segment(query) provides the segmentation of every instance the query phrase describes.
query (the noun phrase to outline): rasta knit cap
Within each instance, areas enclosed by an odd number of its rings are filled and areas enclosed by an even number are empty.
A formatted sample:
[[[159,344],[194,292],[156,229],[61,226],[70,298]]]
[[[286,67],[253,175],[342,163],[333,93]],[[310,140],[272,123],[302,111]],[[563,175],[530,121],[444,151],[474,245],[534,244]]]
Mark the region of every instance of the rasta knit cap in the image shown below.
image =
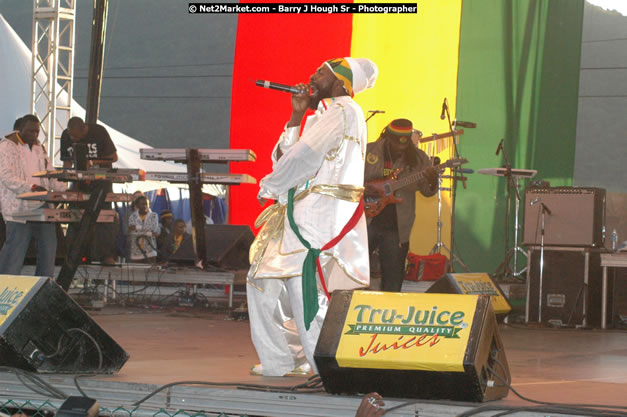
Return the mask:
[[[338,79],[343,82],[345,90],[351,97],[369,88],[373,87],[378,76],[378,68],[374,62],[366,58],[354,58],[347,57],[331,59],[324,63],[330,68]]]
[[[387,125],[385,129],[386,133],[388,133],[397,136],[411,136],[413,132],[413,126],[411,121],[407,119],[395,119]]]

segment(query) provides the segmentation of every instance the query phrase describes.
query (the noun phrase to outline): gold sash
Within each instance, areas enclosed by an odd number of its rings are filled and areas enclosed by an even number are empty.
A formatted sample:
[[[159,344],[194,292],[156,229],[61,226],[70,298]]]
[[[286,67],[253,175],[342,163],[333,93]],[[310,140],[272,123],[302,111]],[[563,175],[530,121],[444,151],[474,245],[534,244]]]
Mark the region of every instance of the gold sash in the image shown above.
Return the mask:
[[[255,222],[255,228],[263,226],[257,235],[249,250],[249,261],[251,265],[251,270],[248,276],[255,278],[259,265],[262,260],[269,242],[283,233],[284,229],[284,222],[287,206],[275,203],[262,211]],[[295,202],[301,200],[310,193],[315,193],[332,197],[351,202],[358,202],[361,198],[365,187],[359,187],[352,185],[334,185],[318,184],[300,193],[294,199]]]

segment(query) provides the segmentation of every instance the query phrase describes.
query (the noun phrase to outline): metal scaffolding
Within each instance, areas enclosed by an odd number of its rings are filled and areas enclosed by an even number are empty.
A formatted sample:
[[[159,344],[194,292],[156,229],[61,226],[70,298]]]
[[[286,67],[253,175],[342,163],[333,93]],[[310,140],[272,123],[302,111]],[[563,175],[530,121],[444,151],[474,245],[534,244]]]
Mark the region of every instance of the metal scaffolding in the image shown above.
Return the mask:
[[[75,21],[75,0],[34,0],[32,54],[31,112],[39,117],[44,140],[49,155],[55,165],[60,164],[60,157],[58,153],[60,136],[71,115],[72,84],[74,67]]]

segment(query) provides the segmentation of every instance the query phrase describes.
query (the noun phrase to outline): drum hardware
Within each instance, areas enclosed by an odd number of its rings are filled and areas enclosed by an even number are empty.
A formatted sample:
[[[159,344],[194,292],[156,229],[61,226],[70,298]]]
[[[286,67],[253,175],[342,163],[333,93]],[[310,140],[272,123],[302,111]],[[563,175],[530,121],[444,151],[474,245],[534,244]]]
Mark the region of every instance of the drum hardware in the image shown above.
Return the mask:
[[[518,271],[519,253],[528,259],[529,253],[519,246],[519,240],[520,222],[519,217],[520,207],[519,178],[532,178],[537,174],[537,170],[518,169],[512,168],[504,149],[504,139],[502,139],[499,144],[496,151],[497,155],[502,152],[505,160],[505,167],[499,168],[491,168],[478,170],[478,173],[486,175],[501,176],[507,178],[507,200],[505,218],[505,252],[504,259],[495,272],[494,277],[522,279],[521,276],[526,272],[527,265]],[[509,249],[509,231],[512,191],[510,190],[514,190],[515,207],[514,220],[514,240],[513,247]]]

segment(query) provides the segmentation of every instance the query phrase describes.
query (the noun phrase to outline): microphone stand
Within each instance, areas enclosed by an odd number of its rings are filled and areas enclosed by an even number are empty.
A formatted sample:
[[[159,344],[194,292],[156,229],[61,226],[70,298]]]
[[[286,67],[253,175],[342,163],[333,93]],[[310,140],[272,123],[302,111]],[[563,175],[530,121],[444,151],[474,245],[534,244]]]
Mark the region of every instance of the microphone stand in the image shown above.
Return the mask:
[[[371,113],[365,120],[366,123],[373,117],[377,114],[381,112],[377,111],[368,111]]]
[[[542,302],[543,296],[542,292],[543,284],[544,257],[544,247],[545,225],[545,213],[551,213],[543,202],[540,202],[541,218],[541,244],[539,274],[539,289],[538,312],[538,323],[542,323]]]
[[[454,272],[454,263],[455,261],[462,266],[465,271],[469,272],[470,270],[464,262],[459,257],[454,254],[455,241],[454,240],[455,214],[457,186],[457,167],[451,167],[451,189],[451,228],[450,239],[451,249],[447,248],[441,241],[441,230],[442,224],[440,215],[441,205],[440,188],[441,190],[441,174],[438,183],[438,241],[430,253],[434,254],[436,250],[440,253],[440,248],[443,247],[449,251],[451,264],[450,267],[451,272]],[[452,135],[452,142],[453,154],[455,158],[459,158],[456,142],[457,141],[456,130],[453,126],[450,115],[448,104],[445,104],[444,109],[447,119],[449,130]]]

